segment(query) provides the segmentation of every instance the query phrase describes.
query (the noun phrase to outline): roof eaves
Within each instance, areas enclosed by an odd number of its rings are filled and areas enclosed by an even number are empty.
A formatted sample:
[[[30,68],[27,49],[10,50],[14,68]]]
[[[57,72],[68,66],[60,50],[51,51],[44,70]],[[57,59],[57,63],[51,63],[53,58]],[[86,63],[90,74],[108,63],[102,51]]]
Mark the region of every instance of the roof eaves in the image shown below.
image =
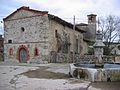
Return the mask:
[[[88,26],[88,24],[84,23],[79,23],[81,24],[76,24],[76,26]]]
[[[56,16],[49,14],[48,15],[49,19],[55,20],[56,21],[61,24],[65,26],[68,26],[69,28],[73,28],[73,24],[70,23],[65,21],[66,20],[63,20],[60,18]],[[75,30],[80,32],[83,33],[87,31],[82,30],[77,27],[75,27]]]

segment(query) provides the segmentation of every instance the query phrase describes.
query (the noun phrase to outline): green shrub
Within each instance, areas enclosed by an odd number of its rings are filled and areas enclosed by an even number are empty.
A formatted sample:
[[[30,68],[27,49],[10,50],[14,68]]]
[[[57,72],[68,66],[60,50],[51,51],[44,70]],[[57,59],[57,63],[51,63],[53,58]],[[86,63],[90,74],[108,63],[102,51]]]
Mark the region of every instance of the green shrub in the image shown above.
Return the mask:
[[[94,53],[94,49],[89,47],[88,48],[88,55],[93,55]]]

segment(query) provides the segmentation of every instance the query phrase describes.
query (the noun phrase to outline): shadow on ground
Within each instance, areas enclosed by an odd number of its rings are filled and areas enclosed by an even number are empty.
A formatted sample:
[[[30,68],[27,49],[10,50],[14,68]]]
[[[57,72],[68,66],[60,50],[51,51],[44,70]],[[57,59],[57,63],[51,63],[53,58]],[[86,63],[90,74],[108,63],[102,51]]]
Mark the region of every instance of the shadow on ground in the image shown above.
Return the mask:
[[[21,75],[24,75],[30,78],[40,78],[53,79],[68,79],[69,77],[69,75],[62,73],[57,73],[45,70],[49,68],[48,67],[44,67],[42,66],[40,67],[39,68],[39,69],[27,71],[28,72],[21,73]]]

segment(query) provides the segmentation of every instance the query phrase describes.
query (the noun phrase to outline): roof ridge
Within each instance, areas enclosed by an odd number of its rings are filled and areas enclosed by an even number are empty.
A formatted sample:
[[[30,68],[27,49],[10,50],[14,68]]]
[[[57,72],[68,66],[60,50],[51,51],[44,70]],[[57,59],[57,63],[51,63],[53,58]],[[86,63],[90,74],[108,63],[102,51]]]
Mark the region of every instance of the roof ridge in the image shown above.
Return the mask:
[[[24,10],[31,11],[36,13],[40,13],[44,15],[49,13],[47,12],[49,11],[41,11],[33,9],[28,8],[30,7],[23,6],[19,8],[12,13],[10,15],[3,19],[4,20],[5,20],[12,16],[17,12],[21,10]]]

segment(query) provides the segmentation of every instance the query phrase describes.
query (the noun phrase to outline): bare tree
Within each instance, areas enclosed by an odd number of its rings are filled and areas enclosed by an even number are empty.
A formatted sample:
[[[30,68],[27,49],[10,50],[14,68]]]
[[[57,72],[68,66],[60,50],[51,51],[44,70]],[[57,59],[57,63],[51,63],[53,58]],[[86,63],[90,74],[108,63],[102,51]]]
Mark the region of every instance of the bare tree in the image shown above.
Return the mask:
[[[110,44],[116,40],[118,40],[119,42],[120,38],[119,40],[120,36],[120,17],[115,16],[111,15],[110,15],[105,18],[100,18],[99,23],[98,21],[98,26],[101,31],[102,31],[103,35],[103,39],[106,44],[106,47],[110,49]]]

